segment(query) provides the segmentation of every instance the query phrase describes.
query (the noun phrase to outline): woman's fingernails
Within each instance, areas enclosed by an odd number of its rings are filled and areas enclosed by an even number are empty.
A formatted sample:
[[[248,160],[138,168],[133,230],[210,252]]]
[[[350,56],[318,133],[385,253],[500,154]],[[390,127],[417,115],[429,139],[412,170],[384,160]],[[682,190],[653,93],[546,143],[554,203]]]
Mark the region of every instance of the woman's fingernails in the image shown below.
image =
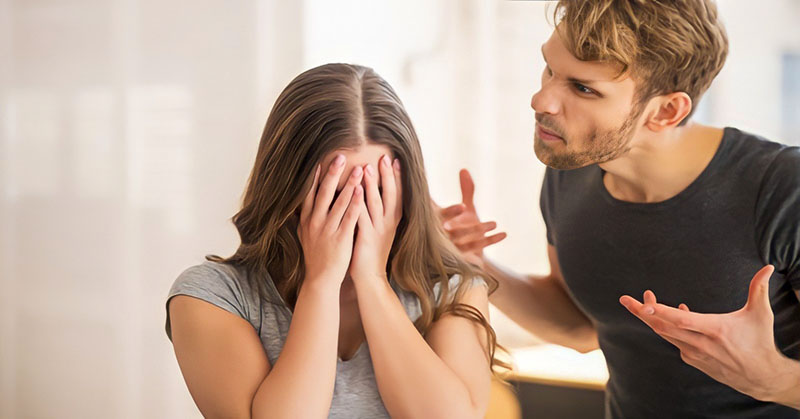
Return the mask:
[[[390,165],[389,161],[389,157],[387,155],[383,155],[381,159],[381,163],[388,167]]]
[[[393,165],[394,169],[399,171],[400,169],[400,163],[399,159],[394,159],[394,161]]]
[[[334,161],[337,166],[341,166],[345,161],[345,159],[344,155],[340,154],[335,158],[335,161]]]
[[[365,168],[365,172],[370,176],[371,176],[374,174],[374,170],[371,165],[372,164],[367,164]]]
[[[451,228],[451,224],[449,222],[445,222],[443,225],[444,229],[449,230]]]
[[[360,166],[357,166],[353,171],[353,177],[356,178],[362,175],[362,170]]]

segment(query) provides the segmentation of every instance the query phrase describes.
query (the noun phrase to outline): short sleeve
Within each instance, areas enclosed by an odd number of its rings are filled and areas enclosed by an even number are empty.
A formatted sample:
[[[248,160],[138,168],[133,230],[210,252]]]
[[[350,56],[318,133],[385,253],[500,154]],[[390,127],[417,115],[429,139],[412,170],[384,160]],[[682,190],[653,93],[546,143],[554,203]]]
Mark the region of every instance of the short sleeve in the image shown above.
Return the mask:
[[[452,297],[460,284],[462,280],[461,275],[455,274],[450,278],[448,282],[449,294]],[[482,286],[488,289],[488,285],[485,280],[481,277],[476,276],[472,280],[471,287]],[[440,305],[440,283],[434,284],[434,295],[437,301]]]
[[[786,147],[779,152],[766,171],[760,187],[756,208],[756,239],[759,252],[765,262],[774,265],[777,272],[783,275],[795,290],[800,290],[800,147]]]
[[[167,336],[171,340],[171,328],[169,314],[169,303],[172,297],[179,295],[186,295],[203,300],[245,319],[249,321],[246,298],[240,283],[236,277],[225,271],[212,266],[208,262],[203,264],[190,267],[183,271],[174,282],[169,292],[166,302],[166,321],[165,328]]]
[[[549,245],[554,245],[553,233],[552,232],[551,214],[553,214],[552,208],[553,200],[553,186],[551,185],[553,178],[552,170],[554,169],[547,168],[543,180],[540,196],[540,209],[546,228],[546,236]]]

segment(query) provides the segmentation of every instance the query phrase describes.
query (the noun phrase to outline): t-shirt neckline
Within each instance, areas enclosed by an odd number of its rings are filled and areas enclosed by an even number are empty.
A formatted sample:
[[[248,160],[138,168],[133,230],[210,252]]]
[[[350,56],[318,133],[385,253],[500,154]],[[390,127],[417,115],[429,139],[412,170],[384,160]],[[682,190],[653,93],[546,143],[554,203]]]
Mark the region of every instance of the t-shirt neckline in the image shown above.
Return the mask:
[[[675,195],[663,201],[644,203],[627,201],[616,198],[608,191],[603,181],[605,171],[598,166],[595,166],[597,170],[594,179],[597,184],[604,199],[609,203],[616,206],[624,206],[633,208],[650,209],[657,209],[671,206],[684,201],[693,195],[696,191],[701,190],[703,185],[709,177],[713,175],[720,164],[730,142],[728,140],[732,131],[732,127],[724,127],[722,138],[712,158],[706,166],[696,178],[685,188]]]

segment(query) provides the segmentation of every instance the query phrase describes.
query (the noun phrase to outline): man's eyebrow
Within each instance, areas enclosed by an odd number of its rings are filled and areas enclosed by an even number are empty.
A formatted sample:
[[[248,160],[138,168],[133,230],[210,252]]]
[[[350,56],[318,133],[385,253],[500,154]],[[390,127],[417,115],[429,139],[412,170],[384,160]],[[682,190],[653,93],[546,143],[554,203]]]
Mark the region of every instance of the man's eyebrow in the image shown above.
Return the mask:
[[[573,77],[568,77],[567,80],[572,83],[575,83],[588,85],[596,82],[600,82],[602,80],[586,80]],[[544,45],[542,45],[541,49],[541,53],[544,60],[547,65],[549,66],[548,62],[544,52]]]

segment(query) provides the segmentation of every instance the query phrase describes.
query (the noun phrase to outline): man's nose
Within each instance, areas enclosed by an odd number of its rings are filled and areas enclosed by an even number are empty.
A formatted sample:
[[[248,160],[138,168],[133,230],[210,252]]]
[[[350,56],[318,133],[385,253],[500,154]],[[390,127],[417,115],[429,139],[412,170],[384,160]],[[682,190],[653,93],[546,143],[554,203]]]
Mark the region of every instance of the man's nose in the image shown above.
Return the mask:
[[[531,107],[535,112],[545,114],[559,114],[561,105],[559,98],[558,100],[556,89],[548,83],[543,83],[539,91],[532,96],[531,103]]]

